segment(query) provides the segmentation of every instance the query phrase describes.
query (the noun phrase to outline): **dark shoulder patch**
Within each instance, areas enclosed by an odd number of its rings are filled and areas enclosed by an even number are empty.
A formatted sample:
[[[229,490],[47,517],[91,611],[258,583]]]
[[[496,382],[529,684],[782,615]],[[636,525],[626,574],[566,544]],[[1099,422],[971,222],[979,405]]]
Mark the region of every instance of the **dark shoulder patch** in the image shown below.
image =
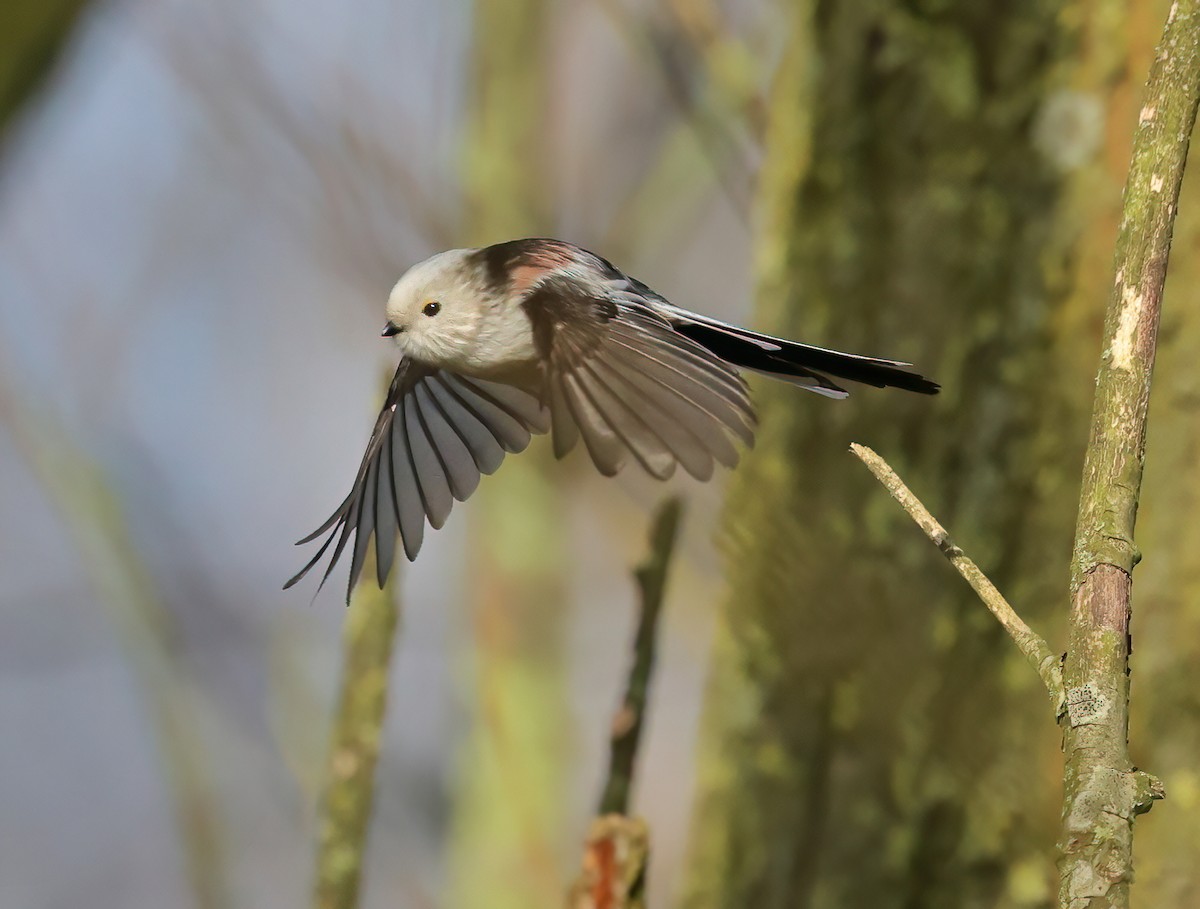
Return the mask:
[[[474,255],[481,262],[490,290],[501,291],[507,286],[512,269],[521,262],[523,249],[528,240],[515,240],[492,245],[478,250]]]
[[[521,303],[530,321],[536,346],[539,356],[552,359],[586,357],[603,339],[607,332],[606,325],[618,315],[618,307],[614,301],[605,297],[598,297],[588,288],[567,276],[555,275],[542,281]]]
[[[536,237],[507,241],[483,248],[475,254],[483,265],[483,270],[491,290],[506,290],[516,274],[519,278],[523,273],[527,281],[530,273],[583,266],[588,267],[604,278],[615,279],[623,277],[622,273],[605,259],[585,249],[557,239]]]

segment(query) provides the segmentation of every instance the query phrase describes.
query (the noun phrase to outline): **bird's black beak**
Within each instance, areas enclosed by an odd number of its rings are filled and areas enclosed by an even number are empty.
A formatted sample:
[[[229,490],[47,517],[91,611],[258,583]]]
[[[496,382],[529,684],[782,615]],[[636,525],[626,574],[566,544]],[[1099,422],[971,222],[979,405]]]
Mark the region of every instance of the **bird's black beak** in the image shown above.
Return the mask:
[[[387,321],[381,333],[381,337],[393,337],[402,331],[402,329],[391,321]]]

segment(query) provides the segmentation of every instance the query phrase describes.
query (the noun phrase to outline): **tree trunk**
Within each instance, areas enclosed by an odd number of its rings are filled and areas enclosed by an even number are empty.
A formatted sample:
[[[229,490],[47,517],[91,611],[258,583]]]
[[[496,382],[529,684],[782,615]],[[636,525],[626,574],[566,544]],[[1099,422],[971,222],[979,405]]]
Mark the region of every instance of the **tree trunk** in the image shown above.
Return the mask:
[[[801,6],[773,95],[760,199],[764,216],[758,258],[760,315],[766,327],[845,350],[909,359],[945,385],[937,400],[858,388],[847,403],[827,402],[779,385],[760,384],[761,440],[735,479],[727,512],[730,596],[709,703],[716,750],[705,768],[689,906],[776,907],[843,905],[962,907],[1041,904],[1052,898],[1059,739],[1038,680],[992,618],[845,452],[850,440],[871,445],[890,461],[1028,619],[1054,641],[1087,417],[1061,383],[1088,384],[1083,374],[1065,377],[1058,363],[1086,363],[1099,329],[1079,319],[1063,330],[1077,300],[1103,299],[1106,276],[1078,268],[1079,243],[1112,246],[1111,221],[1096,221],[1115,204],[1128,155],[1125,115],[1127,46],[1118,4],[1084,9],[1066,4],[847,4],[815,0]],[[1115,184],[1107,168],[1112,144],[1125,152]]]

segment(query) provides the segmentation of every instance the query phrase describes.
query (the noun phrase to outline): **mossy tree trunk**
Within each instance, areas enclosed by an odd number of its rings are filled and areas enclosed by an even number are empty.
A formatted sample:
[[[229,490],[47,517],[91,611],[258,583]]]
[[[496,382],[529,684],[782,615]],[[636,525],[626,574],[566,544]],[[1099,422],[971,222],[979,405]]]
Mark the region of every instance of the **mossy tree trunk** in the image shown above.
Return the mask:
[[[709,704],[716,751],[704,768],[689,907],[1037,905],[1052,898],[1058,737],[1039,682],[997,624],[845,452],[850,440],[871,445],[893,464],[1030,621],[1052,633],[1067,561],[1086,418],[1060,390],[1060,361],[1095,346],[1090,326],[1064,333],[1059,313],[1083,289],[1106,280],[1077,274],[1074,255],[1085,226],[1111,202],[1103,163],[1110,117],[1119,118],[1126,38],[1098,52],[1092,42],[1118,8],[1020,1],[1005,5],[812,1],[798,6],[789,48],[774,86],[760,200],[759,309],[765,327],[844,349],[909,359],[946,386],[936,400],[865,389],[839,405],[762,382],[760,443],[736,477],[726,515],[730,595]]]

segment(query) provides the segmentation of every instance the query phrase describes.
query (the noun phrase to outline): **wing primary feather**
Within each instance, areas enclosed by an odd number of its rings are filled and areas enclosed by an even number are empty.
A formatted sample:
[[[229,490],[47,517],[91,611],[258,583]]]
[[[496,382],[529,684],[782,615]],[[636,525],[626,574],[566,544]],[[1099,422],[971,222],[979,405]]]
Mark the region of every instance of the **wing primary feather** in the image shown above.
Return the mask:
[[[284,590],[289,589],[305,577],[308,573],[322,558],[336,537],[340,524],[329,535],[318,551],[301,570],[287,581],[283,587]]]
[[[615,394],[609,382],[602,377],[596,365],[600,358],[594,357],[580,364],[579,371],[585,373],[581,378],[581,387],[592,404],[645,470],[656,479],[667,480],[674,472],[676,461],[674,456],[658,434],[648,424],[644,418],[628,401]]]
[[[546,409],[535,396],[516,386],[472,377],[469,383],[472,390],[491,401],[495,405],[505,411],[529,430],[536,433],[544,433],[550,430]],[[460,381],[467,382],[460,377]]]
[[[453,374],[444,374],[444,383],[492,434],[505,450],[511,453],[517,453],[524,450],[530,443],[530,431],[503,408],[494,403],[474,388],[472,384],[461,377]]]
[[[444,376],[440,375],[429,383],[431,394],[445,415],[449,425],[454,428],[470,451],[475,464],[482,474],[494,473],[504,458],[505,450],[482,419],[467,407],[444,380]]]
[[[347,592],[347,603],[362,572],[375,528],[375,507],[378,490],[379,462],[378,451],[369,464],[360,494],[357,525],[355,529],[355,541],[352,553]]]
[[[699,480],[708,480],[712,477],[714,457],[711,448],[716,447],[724,454],[728,451],[736,462],[736,452],[718,421],[686,398],[650,381],[640,385],[629,377],[633,370],[619,370],[605,360],[596,360],[595,368],[607,373],[610,387],[620,400],[636,400],[639,411],[645,411],[645,422],[662,441],[688,473]],[[689,421],[699,421],[703,428],[700,435],[688,425]],[[715,437],[711,445],[705,441],[705,436]]]
[[[439,529],[444,525],[452,506],[453,500],[441,461],[438,457],[435,443],[429,434],[420,411],[420,401],[411,394],[405,402],[405,430],[415,475],[426,515],[433,529]]]
[[[639,347],[624,343],[615,337],[612,341],[626,352],[617,356],[625,365],[639,371],[701,407],[749,444],[753,442],[754,412],[747,396],[733,401],[698,376],[676,365],[656,357]],[[648,369],[655,369],[659,375],[652,374]]]
[[[409,561],[415,560],[423,541],[425,515],[409,450],[402,412],[398,413],[392,427],[392,493],[405,554]],[[403,411],[407,403],[405,399],[398,402],[398,410]]]
[[[420,406],[420,411],[425,420],[426,429],[431,433],[435,449],[442,463],[451,493],[457,501],[465,501],[479,485],[480,473],[470,448],[426,383],[421,383],[414,391]]]
[[[737,465],[739,458],[737,450],[729,437],[727,421],[710,410],[675,386],[659,380],[643,372],[634,366],[626,365],[620,374],[631,385],[648,398],[658,400],[664,410],[673,414],[700,443],[709,452],[723,465],[731,468]]]
[[[652,338],[621,329],[616,329],[611,339],[611,343],[632,351],[645,358],[670,368],[678,374],[689,377],[691,382],[700,382],[735,408],[744,409],[749,406],[749,391],[744,379],[739,373],[707,356]]]
[[[346,515],[353,497],[353,493],[351,493],[324,523],[316,530],[301,539],[297,541],[295,545],[303,545],[313,541],[322,535],[336,524]]]
[[[613,340],[662,362],[669,360],[680,370],[687,369],[698,378],[702,376],[710,379],[712,388],[733,403],[740,404],[748,400],[748,390],[744,380],[738,371],[684,336],[676,334],[666,337],[635,329],[624,325],[613,325]]]
[[[362,490],[360,486],[356,487],[355,496],[347,520],[343,521],[337,534],[337,542],[329,562],[318,586],[318,594],[328,580],[350,538],[352,530],[356,527],[358,520],[358,513],[362,506]]]
[[[574,418],[562,384],[561,377],[548,381],[550,405],[553,451],[556,458],[560,459],[566,456],[579,442],[580,431]]]
[[[573,418],[596,467],[605,476],[614,476],[624,464],[625,449],[619,438],[580,386],[580,379],[574,372],[566,371],[561,376],[565,397]]]
[[[383,438],[377,460],[376,488],[373,497],[375,524],[376,558],[376,577],[379,587],[383,588],[392,569],[397,548],[399,527],[391,486],[391,455],[392,437],[389,431]]]

